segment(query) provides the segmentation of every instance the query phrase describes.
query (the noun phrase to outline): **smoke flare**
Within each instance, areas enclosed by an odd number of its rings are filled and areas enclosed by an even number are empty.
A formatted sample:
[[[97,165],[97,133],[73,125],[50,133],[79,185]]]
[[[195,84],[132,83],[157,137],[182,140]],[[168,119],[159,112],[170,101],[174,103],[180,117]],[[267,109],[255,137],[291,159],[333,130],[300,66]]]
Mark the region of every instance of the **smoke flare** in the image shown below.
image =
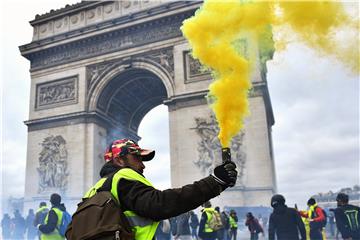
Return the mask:
[[[181,30],[191,45],[193,57],[199,60],[203,65],[211,70],[215,80],[209,87],[209,92],[208,96],[210,105],[214,112],[220,129],[218,136],[222,147],[229,147],[231,140],[243,127],[243,120],[249,114],[248,105],[248,93],[251,88],[251,73],[259,63],[265,64],[267,60],[271,58],[274,50],[274,43],[272,37],[273,28],[283,32],[276,38],[275,47],[284,49],[288,40],[281,37],[294,36],[296,41],[300,41],[324,54],[332,55],[355,71],[359,72],[359,63],[358,38],[351,35],[342,39],[338,39],[336,34],[339,29],[348,28],[350,32],[358,34],[358,22],[351,19],[346,13],[342,4],[338,2],[320,1],[272,1],[220,0],[205,0],[201,8],[197,10],[194,16],[184,21]]]

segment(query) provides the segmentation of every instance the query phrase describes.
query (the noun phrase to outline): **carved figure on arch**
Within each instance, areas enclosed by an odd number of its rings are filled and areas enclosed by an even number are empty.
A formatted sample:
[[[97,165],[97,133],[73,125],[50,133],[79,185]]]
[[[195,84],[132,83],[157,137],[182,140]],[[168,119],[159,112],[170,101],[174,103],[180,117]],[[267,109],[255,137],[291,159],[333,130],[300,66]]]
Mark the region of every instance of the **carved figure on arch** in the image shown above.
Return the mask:
[[[39,166],[37,170],[39,174],[39,187],[38,192],[41,193],[48,190],[58,190],[62,192],[66,192],[68,181],[68,175],[69,175],[67,167],[68,167],[67,159],[68,155],[66,148],[66,142],[60,134],[56,136],[52,136],[46,137],[40,145],[42,146],[42,150],[39,155]]]
[[[219,129],[215,118],[212,114],[208,119],[204,118],[195,118],[196,127],[193,128],[197,133],[200,137],[200,141],[198,143],[198,159],[194,160],[193,162],[199,169],[203,175],[206,175],[212,173],[214,168],[221,160],[221,146],[218,136]],[[235,136],[232,140],[231,149],[232,155],[232,159],[235,163],[239,172],[238,177],[238,181],[237,185],[243,185],[243,179],[246,160],[246,154],[244,148],[243,141],[244,133],[242,132]]]

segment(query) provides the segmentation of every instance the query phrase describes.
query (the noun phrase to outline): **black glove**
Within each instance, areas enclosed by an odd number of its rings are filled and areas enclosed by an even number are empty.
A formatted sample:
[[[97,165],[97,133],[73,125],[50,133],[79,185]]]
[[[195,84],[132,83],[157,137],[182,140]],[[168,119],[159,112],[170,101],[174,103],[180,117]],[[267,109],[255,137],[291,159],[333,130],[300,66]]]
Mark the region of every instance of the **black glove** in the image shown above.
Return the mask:
[[[221,165],[217,166],[214,170],[214,177],[217,182],[226,187],[233,187],[235,184],[237,179],[237,175],[236,166],[234,162],[230,161],[228,162],[226,162]]]

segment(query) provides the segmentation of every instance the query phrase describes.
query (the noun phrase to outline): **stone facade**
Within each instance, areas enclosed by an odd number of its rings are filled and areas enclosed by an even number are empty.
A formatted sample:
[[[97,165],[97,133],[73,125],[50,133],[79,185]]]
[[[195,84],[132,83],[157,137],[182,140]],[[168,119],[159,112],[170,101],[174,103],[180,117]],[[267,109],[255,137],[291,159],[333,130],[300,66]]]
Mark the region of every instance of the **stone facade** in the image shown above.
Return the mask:
[[[68,201],[78,202],[83,194],[98,178],[98,172],[103,162],[102,155],[107,142],[114,137],[130,137],[136,140],[141,139],[137,134],[138,127],[145,114],[157,105],[166,104],[169,110],[170,130],[171,182],[174,188],[191,182],[209,174],[220,159],[220,145],[216,137],[218,130],[212,113],[205,100],[208,87],[212,80],[208,71],[200,66],[199,62],[193,59],[189,53],[190,49],[179,28],[183,20],[193,15],[201,3],[194,1],[144,1],[83,2],[38,16],[31,23],[34,29],[33,42],[20,46],[21,54],[31,62],[31,94],[29,119],[25,122],[28,127],[28,148],[26,173],[25,202],[28,206],[37,205],[39,200],[47,200],[50,193],[54,191],[61,192]],[[266,84],[266,66],[260,59],[252,80],[254,88],[250,96],[251,116],[247,119],[245,128],[232,142],[232,156],[239,169],[238,184],[214,200],[220,207],[268,205],[269,198],[276,190],[276,185],[271,138],[271,127],[274,123],[268,90]]]

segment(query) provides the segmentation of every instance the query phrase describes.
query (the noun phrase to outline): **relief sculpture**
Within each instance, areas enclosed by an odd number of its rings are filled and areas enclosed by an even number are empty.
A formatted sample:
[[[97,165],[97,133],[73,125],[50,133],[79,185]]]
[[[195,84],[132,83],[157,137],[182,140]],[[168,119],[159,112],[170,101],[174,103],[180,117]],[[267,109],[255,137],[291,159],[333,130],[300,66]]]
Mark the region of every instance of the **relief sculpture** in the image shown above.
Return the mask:
[[[76,90],[76,83],[77,77],[72,77],[67,79],[59,80],[48,83],[42,84],[38,84],[36,88],[36,108],[41,108],[46,107],[50,105],[54,106],[60,103],[72,103],[76,102],[77,98]]]
[[[67,188],[68,182],[68,177],[69,173],[67,168],[68,160],[68,155],[66,147],[66,142],[60,134],[56,136],[52,136],[46,137],[40,145],[42,146],[42,150],[39,155],[39,166],[37,169],[39,176],[39,186],[38,193],[49,191],[58,190],[61,192],[65,192]]]
[[[220,163],[221,159],[221,146],[217,136],[218,136],[219,129],[216,120],[213,114],[210,119],[200,118],[195,118],[196,125],[195,130],[201,139],[198,143],[198,159],[195,160],[194,163],[199,169],[203,175],[207,175],[213,172],[215,166]],[[246,160],[246,155],[243,143],[244,132],[240,132],[239,134],[232,139],[231,149],[232,159],[237,166],[238,176],[238,180],[236,185],[240,186],[244,185],[243,180],[245,166]]]

